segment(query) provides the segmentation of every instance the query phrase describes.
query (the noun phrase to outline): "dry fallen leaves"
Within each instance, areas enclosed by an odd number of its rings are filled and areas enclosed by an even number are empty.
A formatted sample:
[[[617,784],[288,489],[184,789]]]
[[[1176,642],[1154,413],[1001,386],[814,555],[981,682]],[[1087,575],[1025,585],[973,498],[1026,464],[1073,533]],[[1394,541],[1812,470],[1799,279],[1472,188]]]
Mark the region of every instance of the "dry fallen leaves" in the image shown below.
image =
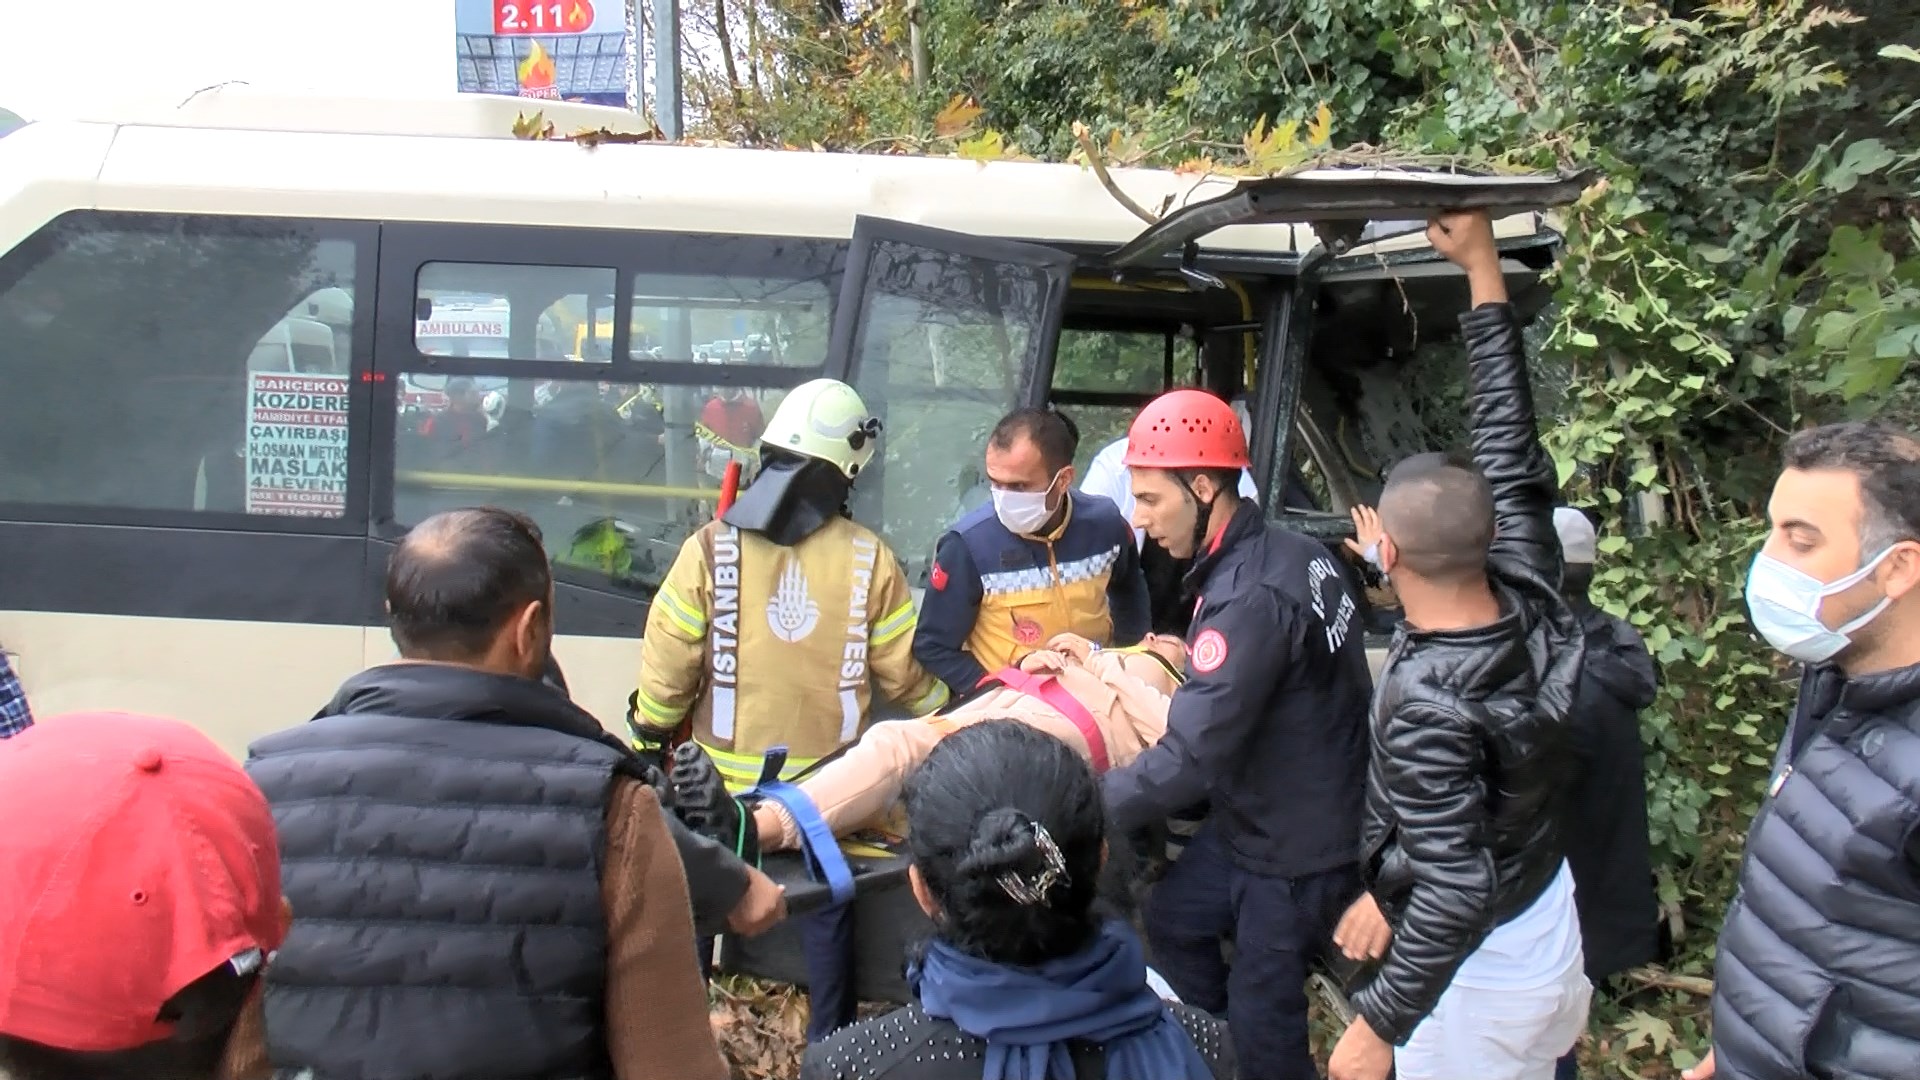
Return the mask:
[[[712,983],[710,995],[710,1025],[735,1080],[794,1080],[799,1076],[801,1059],[804,1051],[807,1008],[804,992],[790,986],[744,978],[722,976]]]
[[[523,113],[517,114],[515,122],[512,127],[512,133],[516,138],[526,140],[543,140],[555,138],[555,127],[550,121],[546,121],[542,112],[536,112],[530,117]]]
[[[722,975],[710,985],[710,1023],[715,1038],[735,1080],[798,1080],[804,1050],[808,1008],[804,991],[785,984],[739,976]],[[877,1003],[862,1003],[857,1016],[863,1020],[892,1010],[895,1006]]]

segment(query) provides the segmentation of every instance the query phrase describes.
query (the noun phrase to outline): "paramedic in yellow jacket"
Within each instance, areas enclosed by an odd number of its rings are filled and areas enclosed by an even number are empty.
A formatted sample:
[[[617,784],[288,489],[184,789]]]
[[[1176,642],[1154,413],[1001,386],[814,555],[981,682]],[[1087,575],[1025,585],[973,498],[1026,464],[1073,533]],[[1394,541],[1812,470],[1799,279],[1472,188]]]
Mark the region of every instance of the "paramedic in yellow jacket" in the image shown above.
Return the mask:
[[[964,693],[1059,633],[1074,633],[1104,645],[1137,643],[1150,627],[1150,602],[1131,528],[1110,500],[1073,489],[1077,430],[1065,416],[1047,409],[1023,408],[1005,416],[989,435],[984,458],[993,500],[964,517],[938,541],[914,646],[916,658],[957,693]]]
[[[642,668],[632,716],[636,744],[658,744],[690,718],[691,737],[706,750],[733,791],[746,790],[758,780],[764,751],[782,744],[790,749],[783,779],[860,736],[867,723],[873,688],[918,716],[943,705],[948,691],[912,657],[916,612],[900,563],[882,539],[845,513],[850,485],[874,455],[881,425],[849,385],[821,378],[791,390],[760,436],[761,471],[725,514],[688,537],[652,604],[642,644]]]

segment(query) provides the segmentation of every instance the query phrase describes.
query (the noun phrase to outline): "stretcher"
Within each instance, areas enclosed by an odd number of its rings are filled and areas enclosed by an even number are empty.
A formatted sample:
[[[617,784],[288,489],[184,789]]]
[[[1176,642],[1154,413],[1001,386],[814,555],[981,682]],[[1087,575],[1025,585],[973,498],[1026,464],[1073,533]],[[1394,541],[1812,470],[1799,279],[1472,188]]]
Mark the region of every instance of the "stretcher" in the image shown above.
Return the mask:
[[[864,1001],[906,1004],[911,1000],[904,977],[904,962],[910,945],[931,935],[932,925],[916,903],[907,879],[908,861],[904,851],[857,841],[839,845],[852,876],[856,943],[854,976],[857,996]],[[762,870],[786,888],[789,919],[754,939],[725,934],[720,940],[718,970],[805,987],[807,982],[802,932],[793,917],[826,908],[833,903],[831,887],[811,874],[804,855],[798,852],[777,852],[762,857]]]
[[[911,1002],[904,975],[904,960],[911,945],[930,936],[934,928],[913,897],[907,878],[908,861],[904,851],[871,842],[842,843],[855,887],[855,986],[859,1000],[903,1005]],[[724,972],[751,976],[805,988],[807,982],[802,933],[792,917],[825,908],[832,903],[830,887],[812,877],[802,854],[782,851],[765,857],[761,868],[786,889],[789,919],[759,937],[722,936],[717,967]],[[1354,1017],[1346,991],[1359,983],[1361,966],[1335,956],[1317,960],[1309,973],[1308,992],[1340,1029]]]
[[[805,987],[806,973],[802,932],[791,919],[845,900],[854,904],[855,990],[861,1000],[904,1004],[910,1000],[903,973],[907,947],[931,934],[931,924],[914,899],[907,877],[908,861],[899,840],[870,832],[836,840],[797,784],[776,780],[787,758],[784,746],[770,749],[754,794],[782,803],[800,827],[803,851],[763,855],[761,869],[786,889],[789,921],[756,938],[722,935],[717,963],[720,971],[754,976]],[[1109,762],[1104,736],[1088,711],[1052,679],[1009,667],[995,674],[994,685],[1015,688],[1049,704],[1073,723],[1087,741],[1096,771],[1106,772]]]
[[[791,815],[801,834],[802,850],[770,853],[761,857],[761,869],[785,889],[789,919],[758,938],[722,935],[716,966],[723,972],[751,975],[805,988],[807,982],[802,932],[794,918],[841,903],[853,904],[856,941],[854,983],[860,1000],[904,1004],[910,1000],[904,977],[904,961],[909,945],[931,933],[931,925],[913,897],[907,874],[908,860],[899,840],[872,831],[836,839],[810,800],[795,783],[777,780],[787,758],[784,746],[769,750],[754,795],[780,803]]]
[[[721,972],[746,975],[805,988],[808,984],[803,932],[794,918],[844,902],[854,905],[854,977],[855,995],[862,1001],[907,1004],[913,1001],[905,980],[905,959],[912,945],[932,934],[932,924],[919,906],[908,880],[909,859],[902,840],[873,831],[836,839],[798,784],[777,779],[787,759],[784,746],[769,750],[754,795],[781,803],[792,817],[802,837],[802,850],[763,854],[760,868],[785,889],[789,919],[753,939],[729,934],[721,936],[716,965]],[[1363,967],[1343,959],[1331,948],[1311,966],[1307,988],[1341,1028],[1353,1019],[1347,992],[1357,985]],[[1085,733],[1102,772],[1106,763],[1104,740],[1082,706],[1053,687],[1015,671],[1001,673],[1000,682],[1053,702]]]

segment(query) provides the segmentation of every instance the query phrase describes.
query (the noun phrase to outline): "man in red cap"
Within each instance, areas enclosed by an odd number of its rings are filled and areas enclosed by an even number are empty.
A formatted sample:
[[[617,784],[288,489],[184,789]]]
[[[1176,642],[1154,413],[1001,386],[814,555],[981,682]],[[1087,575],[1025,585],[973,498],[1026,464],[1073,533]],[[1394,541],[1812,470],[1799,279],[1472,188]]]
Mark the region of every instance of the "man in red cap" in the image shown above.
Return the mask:
[[[234,760],[191,726],[164,718],[102,713],[53,717],[8,741],[0,757],[0,814],[16,826],[0,832],[0,1075],[15,1080],[101,1080],[138,1077],[154,1080],[254,1080],[267,1075],[255,983],[285,934],[290,916],[282,896],[274,824],[265,798]]]
[[[1184,584],[1197,599],[1189,632],[1188,680],[1171,696],[1165,737],[1102,781],[1113,830],[1130,832],[1208,799],[1209,817],[1153,891],[1145,918],[1155,964],[1184,1002],[1228,1018],[1241,1073],[1267,1080],[1315,1080],[1318,1074],[1309,1050],[1305,985],[1309,966],[1358,890],[1358,840],[1367,755],[1366,709],[1372,687],[1355,596],[1326,545],[1267,522],[1259,503],[1238,496],[1239,476],[1250,460],[1242,425],[1229,403],[1201,390],[1175,390],[1149,403],[1132,425],[1126,458],[1136,505],[1131,521],[1176,559],[1193,559]],[[1231,973],[1221,951],[1227,938],[1235,942]]]

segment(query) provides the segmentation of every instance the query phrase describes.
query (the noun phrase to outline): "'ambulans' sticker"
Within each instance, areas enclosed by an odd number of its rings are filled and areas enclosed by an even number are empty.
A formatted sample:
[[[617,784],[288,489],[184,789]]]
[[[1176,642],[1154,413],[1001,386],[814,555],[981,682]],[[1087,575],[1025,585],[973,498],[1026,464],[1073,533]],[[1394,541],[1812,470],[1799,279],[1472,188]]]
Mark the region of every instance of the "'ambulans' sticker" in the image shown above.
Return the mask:
[[[1200,673],[1210,673],[1218,669],[1226,660],[1228,649],[1224,637],[1218,630],[1210,628],[1201,633],[1192,646],[1190,657],[1193,668]]]
[[[944,568],[936,562],[932,566],[930,580],[931,587],[937,591],[944,591],[950,578]]]

